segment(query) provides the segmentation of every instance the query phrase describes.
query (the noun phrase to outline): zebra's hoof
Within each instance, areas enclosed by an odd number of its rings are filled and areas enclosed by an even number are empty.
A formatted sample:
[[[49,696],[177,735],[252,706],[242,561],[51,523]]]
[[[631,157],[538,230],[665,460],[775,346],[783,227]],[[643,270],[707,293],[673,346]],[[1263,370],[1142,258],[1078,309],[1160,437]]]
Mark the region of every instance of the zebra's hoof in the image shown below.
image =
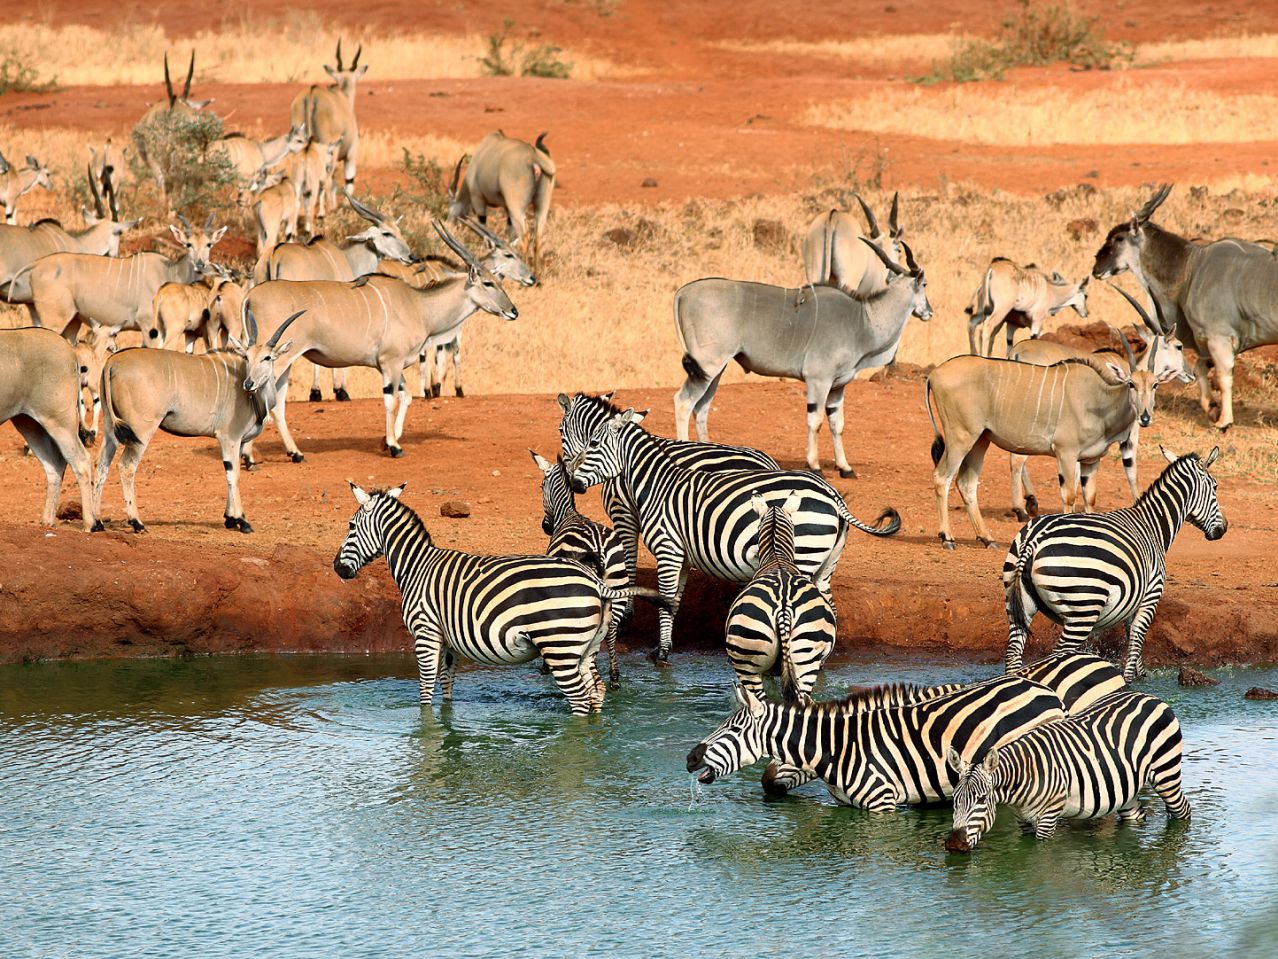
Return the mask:
[[[304,454],[298,451],[289,454],[292,462],[296,464],[303,462],[305,458]]]
[[[139,533],[139,534],[147,532],[146,528],[140,520],[134,519],[130,519],[129,524],[135,533]]]
[[[538,671],[541,675],[545,676],[550,674],[550,669],[544,660],[538,665]]]
[[[311,389],[309,395],[309,402],[322,402],[322,392],[318,389]]]
[[[1018,521],[1023,523],[1028,521],[1029,516],[1025,509],[1015,508],[1013,510],[1015,517]]]
[[[845,469],[840,467],[838,470],[840,477],[846,479],[853,479],[857,478],[857,474],[853,468],[849,467]]]
[[[388,450],[392,458],[400,458],[404,456],[404,450],[399,446],[388,446]]]
[[[339,402],[350,402],[351,398],[348,392],[343,388],[338,388],[334,390],[334,399]]]
[[[613,691],[618,690],[623,686],[618,679],[614,678],[610,678],[608,685],[608,689]]]
[[[465,396],[464,390],[460,385],[455,388],[455,395],[460,398]]]
[[[90,529],[90,532],[101,532],[105,530],[105,527],[101,519],[95,520],[95,521]]]
[[[669,650],[660,650],[653,651],[652,658],[655,665],[659,667],[669,667]]]

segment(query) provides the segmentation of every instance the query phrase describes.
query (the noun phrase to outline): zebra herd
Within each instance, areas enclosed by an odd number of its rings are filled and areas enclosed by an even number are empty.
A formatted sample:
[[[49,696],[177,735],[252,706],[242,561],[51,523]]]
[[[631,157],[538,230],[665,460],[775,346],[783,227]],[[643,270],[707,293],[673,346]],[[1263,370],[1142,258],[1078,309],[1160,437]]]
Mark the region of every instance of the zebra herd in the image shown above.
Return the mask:
[[[542,529],[551,539],[546,556],[478,556],[435,545],[421,518],[401,500],[404,486],[374,491],[351,484],[358,506],[333,566],[345,580],[382,554],[402,595],[404,621],[413,638],[422,704],[432,705],[437,681],[449,702],[460,656],[485,665],[514,665],[540,659],[576,716],[601,711],[607,687],[619,683],[615,643],[636,598],[657,605],[660,621],[655,660],[668,663],[674,622],[690,568],[743,587],[727,613],[725,635],[738,709],[688,754],[686,768],[705,784],[769,757],[762,787],[776,796],[819,778],[837,802],[880,812],[915,803],[954,801],[954,827],[945,844],[950,852],[969,852],[990,827],[997,804],[1011,806],[1026,830],[1048,839],[1060,819],[1141,818],[1140,790],[1152,785],[1174,819],[1190,818],[1180,783],[1181,731],[1168,705],[1130,686],[1143,675],[1141,647],[1164,586],[1166,550],[1186,520],[1214,541],[1227,530],[1209,469],[1219,454],[1175,456],[1133,507],[1106,514],[1043,516],[1026,524],[1007,555],[1003,577],[1010,634],[1003,676],[969,685],[868,687],[837,701],[816,702],[812,691],[835,642],[836,615],[830,584],[851,526],[880,538],[897,532],[901,519],[888,507],[873,525],[857,520],[837,492],[817,475],[782,469],[760,450],[656,437],[641,426],[646,413],[613,405],[611,396],[559,395],[561,452],[554,462],[530,450],[542,477]],[[1030,666],[1021,664],[1030,620],[1039,610],[1065,627],[1054,654]],[[1096,630],[1127,621],[1131,640],[1124,670],[1080,650]],[[574,497],[600,485],[612,529],[580,514]],[[657,590],[634,586],[639,537],[657,560]],[[779,675],[782,701],[766,698],[764,676]],[[606,638],[610,682],[605,684],[595,661]]]

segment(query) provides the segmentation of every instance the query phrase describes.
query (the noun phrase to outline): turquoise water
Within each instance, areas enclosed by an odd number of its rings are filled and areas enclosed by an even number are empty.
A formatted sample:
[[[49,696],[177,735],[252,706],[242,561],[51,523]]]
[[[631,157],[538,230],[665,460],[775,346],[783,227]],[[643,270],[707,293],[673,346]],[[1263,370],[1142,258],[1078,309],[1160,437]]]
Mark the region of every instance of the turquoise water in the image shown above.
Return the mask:
[[[1241,700],[1249,685],[1278,686],[1278,670],[1224,671],[1220,688],[1181,690],[1170,675],[1156,675],[1144,687],[1172,702],[1186,731],[1186,788],[1195,816],[1189,830],[1169,826],[1155,797],[1145,826],[1073,825],[1044,844],[1020,836],[1006,815],[968,859],[943,853],[949,811],[938,808],[878,816],[832,805],[818,784],[780,802],[763,799],[756,769],[695,789],[684,769],[684,755],[731,708],[724,660],[680,655],[673,669],[658,671],[639,657],[624,662],[625,689],[611,694],[602,717],[572,720],[550,680],[527,668],[462,672],[454,706],[423,716],[409,658],[262,658],[50,664],[0,669],[0,957],[290,957],[1012,955],[1055,956],[1278,955],[1278,704]],[[975,679],[991,667],[851,664],[832,669],[824,696],[852,681]]]

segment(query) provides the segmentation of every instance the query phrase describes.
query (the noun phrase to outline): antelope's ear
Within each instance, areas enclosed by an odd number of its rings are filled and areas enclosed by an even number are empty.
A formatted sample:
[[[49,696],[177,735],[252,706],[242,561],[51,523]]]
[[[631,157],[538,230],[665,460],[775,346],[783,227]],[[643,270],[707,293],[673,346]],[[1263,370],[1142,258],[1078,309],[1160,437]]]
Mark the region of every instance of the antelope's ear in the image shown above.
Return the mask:
[[[397,486],[389,489],[386,491],[386,495],[393,499],[398,500],[406,488],[406,481]]]
[[[561,409],[565,414],[569,411],[571,404],[570,398],[565,393],[559,393],[557,397],[557,402]]]
[[[802,502],[802,493],[798,491],[792,491],[787,498],[783,506],[783,511],[792,521],[798,512]]]
[[[1180,456],[1160,445],[1159,447],[1160,451],[1165,459],[1169,464],[1175,462]]]
[[[946,762],[948,767],[961,776],[965,771],[967,765],[956,750],[951,745],[946,752]]]
[[[1220,448],[1217,446],[1213,448],[1204,462],[1204,469],[1210,468],[1220,455]]]
[[[553,465],[530,448],[529,452],[536,466],[544,473],[549,472]]]
[[[289,339],[275,349],[273,354],[277,357],[287,353],[291,348],[293,340]]]
[[[985,772],[991,775],[995,773],[998,767],[1000,756],[999,750],[995,747],[990,748],[983,761],[982,766]]]
[[[363,76],[367,71],[369,65],[364,65],[355,70],[355,77],[358,78]]]
[[[217,243],[224,235],[227,231],[228,227],[224,226],[215,231],[210,240],[210,246]]]
[[[169,224],[169,229],[173,236],[177,239],[179,243],[186,244],[187,236],[182,228],[175,224]]]
[[[756,493],[752,495],[751,503],[754,510],[761,519],[765,517],[769,508],[767,502],[762,495]]]
[[[1107,362],[1103,365],[1110,372],[1117,384],[1124,384],[1130,381],[1130,370],[1124,366],[1113,362]]]
[[[337,78],[335,70],[331,67],[326,64],[322,66],[324,70],[332,79],[336,80]]]
[[[743,707],[749,712],[752,717],[758,717],[763,715],[764,711],[764,704],[762,700],[754,696],[748,688],[740,687]]]
[[[370,495],[363,489],[352,481],[347,480],[355,498],[361,507],[367,507],[371,501]]]

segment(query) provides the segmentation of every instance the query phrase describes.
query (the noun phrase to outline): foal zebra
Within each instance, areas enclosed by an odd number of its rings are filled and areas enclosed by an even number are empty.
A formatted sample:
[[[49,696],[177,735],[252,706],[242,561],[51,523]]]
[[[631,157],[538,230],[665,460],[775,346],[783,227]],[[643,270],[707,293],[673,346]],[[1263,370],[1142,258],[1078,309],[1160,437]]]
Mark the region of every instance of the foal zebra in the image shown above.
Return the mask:
[[[620,478],[629,500],[636,506],[643,539],[657,560],[658,586],[670,609],[660,611],[659,661],[667,661],[672,642],[672,629],[690,566],[725,581],[743,583],[751,579],[758,565],[752,496],[778,500],[797,492],[801,500],[797,515],[794,565],[811,577],[826,597],[850,525],[875,536],[889,536],[900,528],[900,517],[890,507],[881,512],[876,526],[863,523],[852,514],[839,494],[825,480],[808,472],[774,471],[695,472],[679,466],[666,454],[664,444],[638,426],[646,414],[628,410],[614,416],[597,429],[585,448],[567,464],[574,491],[580,492],[611,478]]]
[[[781,704],[764,702],[742,687],[734,688],[740,708],[687,755],[687,767],[704,784],[756,762],[764,754],[822,779],[835,801],[873,811],[890,811],[898,805],[943,800],[951,795],[958,776],[947,767],[945,755],[951,747],[967,758],[1008,743],[1039,724],[1064,718],[1062,701],[1048,688],[1017,677],[1002,676],[920,704],[860,710],[855,695],[845,702]]]
[[[359,505],[333,564],[339,577],[351,580],[365,565],[383,553],[402,598],[404,622],[414,640],[422,705],[431,705],[438,676],[446,703],[451,700],[458,654],[487,665],[516,665],[541,656],[575,716],[601,710],[605,689],[594,661],[608,624],[610,603],[636,596],[660,602],[654,591],[634,588],[613,591],[579,561],[543,556],[478,556],[436,547],[418,515],[399,500],[405,486],[367,492],[353,483],[349,484]]]
[[[1144,814],[1137,794],[1151,784],[1174,819],[1189,820],[1191,809],[1181,789],[1182,733],[1177,719],[1167,704],[1152,696],[1129,690],[1112,695],[1081,714],[1039,726],[1002,748],[991,748],[980,761],[967,761],[952,749],[947,752],[947,764],[960,777],[954,792],[953,828],[944,845],[949,852],[968,853],[994,824],[997,804],[1012,807],[1023,829],[1042,841],[1053,836],[1059,819],[1098,819],[1117,811],[1120,821],[1143,822]]]
[[[546,555],[570,558],[583,563],[595,571],[604,584],[614,589],[622,589],[628,585],[624,543],[621,535],[576,511],[574,495],[562,459],[552,463],[529,449],[534,462],[543,474],[542,488],[543,508],[542,530],[551,537]],[[616,642],[623,617],[622,604],[616,603],[611,606],[607,638],[610,686],[619,687],[619,672],[616,656]]]
[[[1203,531],[1209,542],[1223,537],[1228,527],[1217,500],[1217,482],[1207,471],[1220,454],[1217,446],[1203,462],[1195,453],[1181,456],[1162,450],[1169,464],[1132,507],[1099,514],[1059,514],[1040,517],[1024,526],[1013,542],[1004,561],[1003,578],[1009,634],[1005,660],[1008,672],[1020,667],[1030,624],[1039,609],[1064,628],[1056,649],[1068,652],[1079,650],[1089,637],[1121,622],[1127,625],[1129,638],[1124,677],[1130,683],[1144,675],[1142,647],[1164,589],[1166,553],[1186,520]]]
[[[779,673],[785,701],[808,701],[820,670],[835,645],[836,615],[832,603],[794,563],[795,537],[793,520],[801,501],[801,494],[793,493],[782,504],[770,504],[757,494],[751,500],[758,518],[758,571],[730,606],[726,627],[727,656],[742,686],[761,698],[764,692],[763,677],[775,667]]]

